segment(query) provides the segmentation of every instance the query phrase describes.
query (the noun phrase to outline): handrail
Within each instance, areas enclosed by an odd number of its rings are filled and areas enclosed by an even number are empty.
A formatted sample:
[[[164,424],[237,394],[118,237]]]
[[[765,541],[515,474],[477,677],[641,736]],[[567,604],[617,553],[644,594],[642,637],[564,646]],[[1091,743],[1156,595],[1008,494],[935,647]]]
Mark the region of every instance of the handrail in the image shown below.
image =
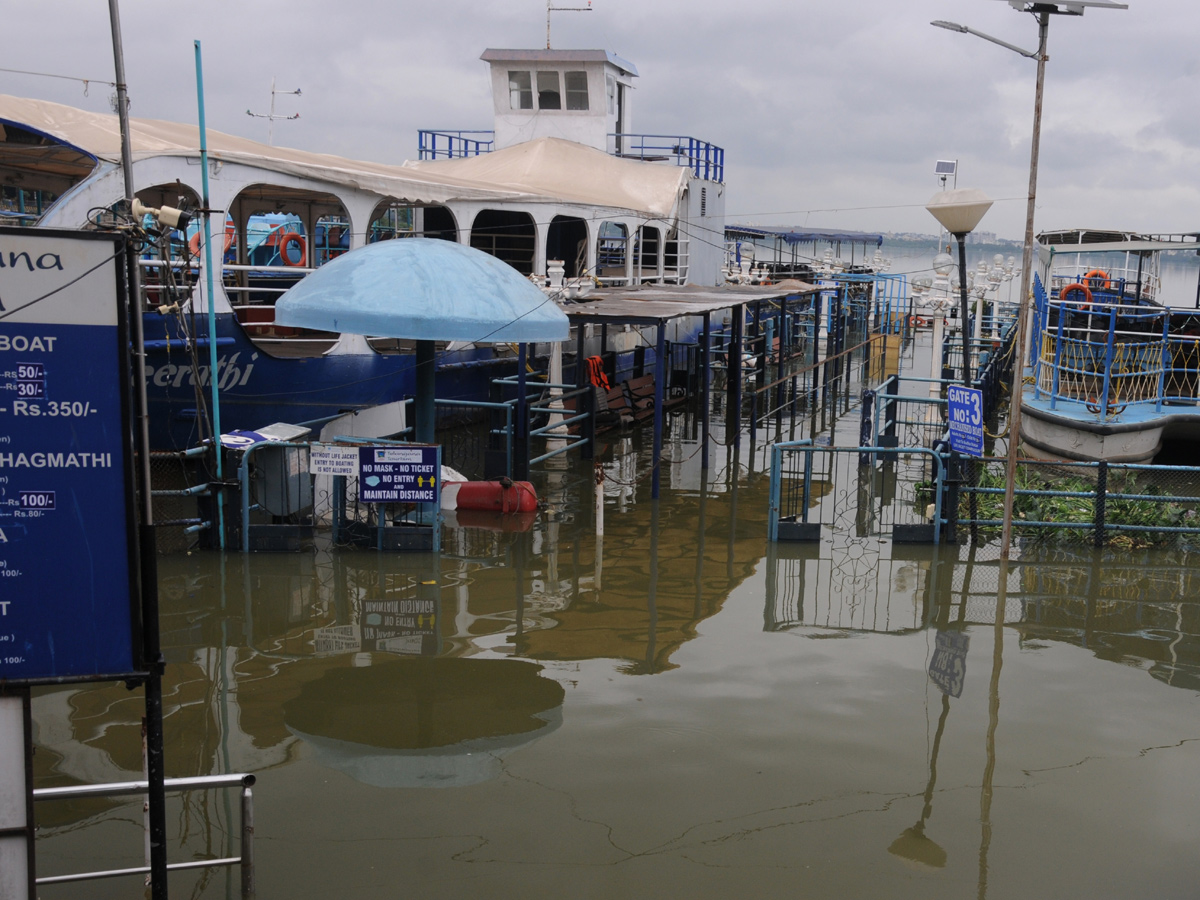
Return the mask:
[[[164,786],[166,793],[176,793],[193,790],[210,790],[234,787],[241,788],[241,853],[237,857],[197,860],[167,865],[168,871],[241,865],[241,895],[244,900],[252,900],[257,895],[254,867],[254,822],[252,786],[256,783],[256,776],[248,773],[232,773],[223,775],[165,779]],[[33,801],[48,801],[84,798],[146,795],[150,789],[147,780],[33,789]],[[150,866],[36,877],[36,885],[68,883],[150,873]]]

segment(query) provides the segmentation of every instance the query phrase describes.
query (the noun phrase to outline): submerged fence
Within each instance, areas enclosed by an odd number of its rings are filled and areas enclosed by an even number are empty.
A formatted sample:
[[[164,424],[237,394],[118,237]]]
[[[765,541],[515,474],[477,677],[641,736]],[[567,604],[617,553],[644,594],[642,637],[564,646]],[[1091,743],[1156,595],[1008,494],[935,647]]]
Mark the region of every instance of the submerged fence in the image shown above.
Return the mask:
[[[806,441],[775,445],[772,450],[769,538],[773,541],[815,541],[834,533],[846,538],[889,537],[896,542],[985,541],[1001,534],[1006,459],[1000,456],[977,459],[958,456],[939,443],[936,449],[913,447],[820,447]],[[1176,467],[1099,462],[1073,463],[1020,460],[1015,473],[1013,534],[1026,540],[1059,541],[1105,546],[1142,547],[1200,542],[1200,467]]]

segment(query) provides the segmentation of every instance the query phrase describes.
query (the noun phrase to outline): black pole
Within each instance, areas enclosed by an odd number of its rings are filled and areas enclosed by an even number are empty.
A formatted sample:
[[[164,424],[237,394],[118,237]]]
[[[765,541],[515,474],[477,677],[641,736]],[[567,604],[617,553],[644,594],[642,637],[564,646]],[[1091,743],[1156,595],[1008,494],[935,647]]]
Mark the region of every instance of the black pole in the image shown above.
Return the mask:
[[[146,717],[147,773],[148,789],[147,793],[150,840],[151,895],[154,900],[164,900],[168,897],[165,792],[165,774],[162,679],[164,664],[160,642],[157,579],[157,546],[155,525],[143,525],[140,531],[140,565],[142,601],[142,627],[144,663],[149,673],[144,686]]]
[[[707,470],[710,464],[709,455],[711,388],[711,315],[708,311],[703,316],[703,326],[701,358],[702,376],[702,401],[701,405],[702,445],[701,458],[702,470]]]
[[[966,276],[965,233],[956,233],[954,236],[958,244],[959,256],[960,304],[960,325],[962,333],[963,355],[962,373],[964,386],[970,387],[972,383],[971,378],[970,347],[970,330],[968,326],[968,302]]]
[[[594,389],[589,389],[580,394],[576,406],[576,413],[588,415],[582,424],[583,443],[580,453],[582,459],[592,459],[594,455],[595,434]],[[581,323],[576,325],[577,331],[576,354],[576,384],[579,389],[590,388],[590,384],[585,363],[585,325]]]
[[[513,479],[524,482],[529,476],[529,441],[527,389],[527,360],[528,344],[521,341],[518,352],[518,367],[516,416],[513,425],[514,433]]]

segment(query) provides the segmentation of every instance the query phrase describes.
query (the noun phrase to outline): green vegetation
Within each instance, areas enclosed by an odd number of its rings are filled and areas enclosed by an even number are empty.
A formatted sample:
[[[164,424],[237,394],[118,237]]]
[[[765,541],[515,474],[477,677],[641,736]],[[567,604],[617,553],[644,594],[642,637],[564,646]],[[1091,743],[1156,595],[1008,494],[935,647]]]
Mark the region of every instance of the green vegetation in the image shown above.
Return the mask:
[[[1196,510],[1171,498],[1159,485],[1139,483],[1137,473],[1129,470],[1109,469],[1105,517],[1107,545],[1131,548],[1154,546],[1173,543],[1182,536],[1170,532],[1117,530],[1117,526],[1136,526],[1150,528],[1200,527]],[[1096,520],[1096,483],[1094,479],[1050,467],[1024,465],[1017,468],[1016,491],[1043,491],[1048,493],[1016,493],[1013,506],[1014,526],[1020,529],[1021,520],[1090,525]],[[1000,520],[1003,516],[1003,493],[977,494],[977,520]],[[1041,540],[1092,540],[1091,529],[1066,529],[1039,528],[1030,530]],[[995,467],[981,467],[978,487],[1004,490],[1004,471]],[[960,518],[969,516],[969,493],[963,492],[960,505]],[[1125,494],[1138,495],[1139,499],[1120,499]]]

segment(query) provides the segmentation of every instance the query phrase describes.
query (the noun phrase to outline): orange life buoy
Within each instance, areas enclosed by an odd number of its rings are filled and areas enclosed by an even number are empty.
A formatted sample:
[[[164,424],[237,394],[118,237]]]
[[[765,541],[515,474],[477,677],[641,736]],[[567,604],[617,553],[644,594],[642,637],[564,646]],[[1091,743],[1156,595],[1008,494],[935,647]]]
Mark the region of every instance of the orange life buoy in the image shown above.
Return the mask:
[[[1082,281],[1085,285],[1089,285],[1099,290],[1110,290],[1112,285],[1111,281],[1107,272],[1099,269],[1093,269],[1084,275]]]
[[[1085,402],[1086,409],[1092,414],[1097,415],[1101,413],[1102,409],[1099,399],[1094,395],[1089,395]],[[1115,406],[1108,406],[1107,415],[1112,416],[1120,415],[1126,408],[1126,404],[1122,404]]]
[[[190,254],[194,257],[198,258],[200,254],[201,238],[201,234],[198,230],[189,240],[188,245]],[[234,238],[234,232],[232,223],[227,223],[224,238],[223,254],[228,252],[232,246]]]
[[[908,323],[911,328],[924,327],[928,322],[923,318],[912,314],[909,318]]]
[[[1074,293],[1082,293],[1083,299],[1078,308],[1082,311],[1089,311],[1092,301],[1092,294],[1089,288],[1081,283],[1074,283],[1061,289],[1059,293],[1059,298],[1060,302],[1066,301],[1069,294]]]
[[[306,245],[303,236],[294,232],[289,232],[280,238],[278,246],[278,253],[284,265],[295,267],[301,267],[306,265]],[[297,244],[299,251],[299,257],[294,262],[287,252],[290,244]]]

